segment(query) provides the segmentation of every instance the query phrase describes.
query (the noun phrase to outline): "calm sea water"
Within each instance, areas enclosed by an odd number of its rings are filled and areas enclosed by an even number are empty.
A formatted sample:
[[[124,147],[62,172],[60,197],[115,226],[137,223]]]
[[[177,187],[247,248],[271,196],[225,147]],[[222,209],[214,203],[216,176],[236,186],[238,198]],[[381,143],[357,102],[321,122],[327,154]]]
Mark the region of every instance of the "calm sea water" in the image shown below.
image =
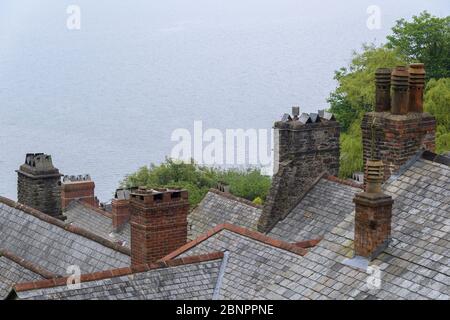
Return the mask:
[[[170,139],[172,131],[177,128],[192,129],[194,120],[202,120],[205,128],[267,128],[293,105],[299,105],[303,111],[310,112],[327,107],[326,98],[335,86],[333,71],[347,64],[354,49],[359,49],[362,42],[382,42],[396,19],[413,15],[425,9],[439,16],[450,14],[449,1],[388,1],[214,0],[166,0],[162,1],[116,0],[0,0],[0,195],[16,199],[16,175],[14,171],[22,163],[27,152],[43,152],[52,154],[55,165],[65,174],[90,173],[97,185],[97,193],[102,201],[109,199],[122,177],[145,164],[161,162],[171,151],[174,144]],[[81,31],[71,31],[66,28],[67,5],[77,4],[81,9]],[[374,4],[381,8],[381,30],[370,30],[366,27],[367,7]]]

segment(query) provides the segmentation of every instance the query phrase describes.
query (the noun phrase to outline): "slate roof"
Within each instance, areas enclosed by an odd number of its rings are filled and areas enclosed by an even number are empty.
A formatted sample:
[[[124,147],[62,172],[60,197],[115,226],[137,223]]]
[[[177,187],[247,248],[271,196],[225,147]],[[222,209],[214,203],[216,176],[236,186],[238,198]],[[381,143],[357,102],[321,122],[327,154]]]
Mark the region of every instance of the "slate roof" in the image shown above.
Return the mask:
[[[69,289],[66,285],[66,278],[21,284],[15,287],[15,293],[18,299],[35,300],[55,299],[62,300],[97,299],[115,300],[148,299],[168,300],[173,299],[212,299],[217,285],[224,254],[221,252],[211,254],[172,260],[165,263],[159,263],[115,270],[82,276],[80,289]]]
[[[358,187],[352,186],[338,181],[323,177],[311,189],[291,212],[282,220],[278,222],[268,234],[269,236],[291,242],[301,241],[305,239],[309,239],[321,237],[342,221],[350,213],[354,210],[354,205],[352,201],[355,193],[363,191]]]
[[[217,227],[164,258],[164,260],[179,257],[183,257],[217,251],[229,251],[229,258],[223,276],[219,299],[258,299],[266,288],[273,283],[277,283],[292,275],[286,272],[290,265],[296,264],[304,258],[307,250],[298,246],[281,241],[272,239],[262,234],[229,224],[224,224]],[[274,295],[279,288],[272,288]],[[270,298],[270,293],[266,293],[266,298]]]
[[[66,225],[61,221],[44,214],[38,211],[5,198],[0,197],[0,249],[5,249],[19,257],[50,272],[60,275],[65,275],[68,265],[78,265],[83,273],[128,266],[130,262],[129,249],[105,240],[98,236],[83,229]]]
[[[426,156],[410,163],[402,169],[400,175],[391,177],[384,185],[385,192],[392,195],[394,199],[392,229],[392,242],[387,249],[368,265],[372,268],[379,268],[381,275],[379,288],[371,286],[369,270],[363,261],[353,260],[354,215],[354,210],[343,215],[342,219],[330,220],[337,223],[327,228],[322,240],[305,255],[301,256],[267,246],[238,234],[225,230],[196,241],[194,246],[188,247],[179,256],[197,254],[214,250],[229,250],[230,254],[228,267],[224,275],[221,298],[228,299],[441,299],[450,300],[450,168],[445,164],[427,160]],[[330,186],[328,182],[318,183],[319,188]]]
[[[39,280],[44,279],[43,275],[39,274],[37,270],[33,271],[26,267],[27,264],[21,263],[21,259],[14,258],[9,252],[2,250],[0,252],[0,299],[5,299],[10,292],[12,287],[17,283],[23,281],[35,281]]]
[[[112,218],[109,212],[94,208],[79,201],[73,200],[64,211],[64,215],[68,218],[65,222],[95,233],[103,238],[114,242],[118,242],[129,249],[130,246],[130,223],[125,223],[121,230],[115,231],[112,225]]]
[[[223,223],[229,223],[244,227],[251,230],[256,230],[258,220],[262,212],[262,207],[244,199],[211,188],[209,191],[200,203],[188,216],[189,228],[188,238],[192,240],[214,227]]]

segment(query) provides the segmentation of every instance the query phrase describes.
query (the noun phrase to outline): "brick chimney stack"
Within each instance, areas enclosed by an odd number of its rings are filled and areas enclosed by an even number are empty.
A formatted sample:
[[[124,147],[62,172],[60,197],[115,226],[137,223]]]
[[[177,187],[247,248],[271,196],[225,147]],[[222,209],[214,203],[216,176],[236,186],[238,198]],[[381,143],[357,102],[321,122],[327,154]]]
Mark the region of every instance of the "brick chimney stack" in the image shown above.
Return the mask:
[[[188,194],[187,190],[175,189],[151,189],[139,188],[131,193],[130,201],[131,205],[131,261],[133,265],[153,263],[183,245],[187,242],[187,217],[189,209]]]
[[[53,217],[60,219],[64,219],[61,213],[61,175],[58,169],[53,166],[52,160],[51,156],[41,153],[30,153],[26,155],[25,163],[20,166],[19,170],[16,170],[18,177],[18,202],[31,207]]]
[[[381,112],[390,111],[391,107],[391,97],[390,93],[391,87],[391,70],[388,68],[378,68],[375,73],[376,85],[376,99],[375,112]]]
[[[113,199],[111,204],[112,208],[112,220],[114,230],[117,231],[121,229],[130,219],[131,213],[131,209],[130,196],[132,191],[135,191],[135,189],[117,189],[115,194],[115,198]]]
[[[92,206],[96,207],[100,206],[98,200],[95,196],[95,183],[91,179],[89,175],[67,176],[67,175],[63,177],[62,188],[62,200],[61,202],[63,210],[68,206],[70,202],[74,200],[78,200]]]
[[[393,201],[391,196],[385,195],[381,190],[381,185],[383,181],[383,174],[384,170],[382,161],[378,161],[368,160],[366,166],[367,178],[367,187],[366,192],[356,194],[354,199],[355,207],[354,252],[356,256],[361,256],[372,260],[388,246],[391,238],[391,230],[392,208]]]
[[[431,115],[423,112],[423,90],[425,75],[423,64],[413,64],[408,68],[402,66],[395,68],[392,73],[391,82],[392,91],[391,98],[391,109],[382,111],[380,100],[386,96],[378,90],[380,74],[377,70],[377,91],[375,112],[369,112],[364,115],[361,126],[363,142],[363,158],[364,164],[370,159],[382,160],[384,164],[384,180],[388,178],[420,150],[434,151],[435,145],[436,119]]]
[[[292,115],[285,114],[280,121],[275,122],[274,127],[275,153],[274,166],[274,174],[270,191],[266,199],[262,214],[258,222],[258,231],[266,233],[279,221],[285,217],[298,202],[301,197],[322,173],[327,172],[332,175],[337,175],[339,171],[339,163],[340,151],[339,147],[340,131],[340,126],[332,114],[321,110],[317,113],[300,113],[299,107],[292,107]]]

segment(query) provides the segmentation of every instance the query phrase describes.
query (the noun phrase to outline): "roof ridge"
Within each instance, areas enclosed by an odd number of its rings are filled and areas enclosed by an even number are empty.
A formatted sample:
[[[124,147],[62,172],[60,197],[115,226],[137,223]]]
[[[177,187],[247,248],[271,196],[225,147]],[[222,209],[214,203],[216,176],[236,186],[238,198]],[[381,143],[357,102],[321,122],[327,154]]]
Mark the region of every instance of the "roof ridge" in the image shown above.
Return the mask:
[[[327,174],[325,174],[324,177],[326,180],[349,186],[356,188],[363,189],[364,191],[364,186],[355,182],[340,178],[333,175]]]
[[[48,223],[56,226],[69,232],[73,233],[91,240],[111,249],[118,251],[126,255],[131,256],[131,250],[125,247],[101,237],[94,233],[87,230],[70,224],[66,224],[62,221],[41,212],[35,209],[20,203],[14,201],[4,197],[0,196],[0,202],[8,206],[23,212],[31,215],[38,219]]]
[[[251,201],[244,198],[239,197],[234,195],[230,193],[228,193],[212,188],[210,188],[209,191],[210,192],[217,194],[221,196],[241,203],[246,205],[251,206],[258,209],[262,209],[264,207],[261,205],[256,204]]]
[[[48,271],[43,268],[28,261],[23,258],[20,257],[5,249],[0,249],[0,257],[3,256],[10,260],[26,269],[30,270],[34,273],[38,274],[47,279],[54,278],[58,276],[58,275]]]
[[[106,211],[107,210],[102,210],[99,208],[83,201],[81,201],[78,199],[73,199],[69,204],[70,207],[70,204],[75,203],[79,204],[82,206],[108,218],[112,219],[112,214]]]
[[[180,266],[216,260],[224,258],[224,253],[219,251],[211,253],[175,259],[168,261],[158,261],[154,263],[137,265],[129,267],[108,270],[87,274],[82,274],[80,280],[81,283],[85,282],[89,282],[124,276],[139,273],[147,272],[152,270]],[[68,280],[71,276],[55,278],[45,280],[35,281],[17,284],[12,288],[16,292],[20,292],[32,290],[57,287],[66,285]]]
[[[274,247],[294,253],[302,256],[306,255],[308,251],[304,248],[301,248],[300,246],[280,240],[272,238],[266,235],[259,232],[250,230],[242,227],[227,223],[223,223],[216,226],[205,233],[199,236],[195,239],[187,243],[161,259],[161,261],[167,261],[173,259],[183,253],[192,248],[216,234],[223,230],[227,230]]]

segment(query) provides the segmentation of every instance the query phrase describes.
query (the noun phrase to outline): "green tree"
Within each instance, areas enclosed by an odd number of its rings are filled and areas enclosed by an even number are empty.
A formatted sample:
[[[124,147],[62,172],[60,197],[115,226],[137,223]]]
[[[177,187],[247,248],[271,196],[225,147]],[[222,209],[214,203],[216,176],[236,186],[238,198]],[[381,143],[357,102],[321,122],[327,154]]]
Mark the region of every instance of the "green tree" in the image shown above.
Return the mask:
[[[230,185],[230,192],[235,195],[247,199],[251,201],[258,197],[264,200],[270,187],[271,182],[270,177],[262,175],[259,170],[255,168],[246,170],[231,169],[227,170],[211,168],[206,166],[201,166],[193,162],[187,163],[178,161],[168,158],[164,163],[157,165],[144,166],[135,172],[125,177],[123,181],[120,183],[120,187],[136,187],[140,186],[155,187],[181,187],[188,190],[190,203],[194,206],[201,201],[209,189],[216,186],[219,181],[224,182]]]
[[[360,53],[354,52],[350,65],[335,72],[335,79],[338,83],[336,90],[332,92],[328,100],[331,106],[329,111],[333,113],[338,121],[342,124],[343,132],[347,131],[355,120],[361,119],[364,112],[373,111],[375,99],[375,70],[381,66],[386,67],[393,67],[407,63],[406,58],[399,54],[396,50],[387,48],[384,46],[364,45]]]
[[[429,78],[435,78],[450,77],[450,16],[441,18],[430,15],[428,12],[424,11],[417,16],[413,16],[412,21],[407,21],[403,19],[398,20],[392,30],[392,35],[387,36],[387,46],[398,50],[399,52],[413,61],[425,63],[427,74]]]
[[[437,124],[436,141],[436,152],[439,153],[450,151],[450,78],[443,78],[438,80],[432,79],[428,82],[425,90],[424,107],[425,111],[429,112],[435,116]]]

